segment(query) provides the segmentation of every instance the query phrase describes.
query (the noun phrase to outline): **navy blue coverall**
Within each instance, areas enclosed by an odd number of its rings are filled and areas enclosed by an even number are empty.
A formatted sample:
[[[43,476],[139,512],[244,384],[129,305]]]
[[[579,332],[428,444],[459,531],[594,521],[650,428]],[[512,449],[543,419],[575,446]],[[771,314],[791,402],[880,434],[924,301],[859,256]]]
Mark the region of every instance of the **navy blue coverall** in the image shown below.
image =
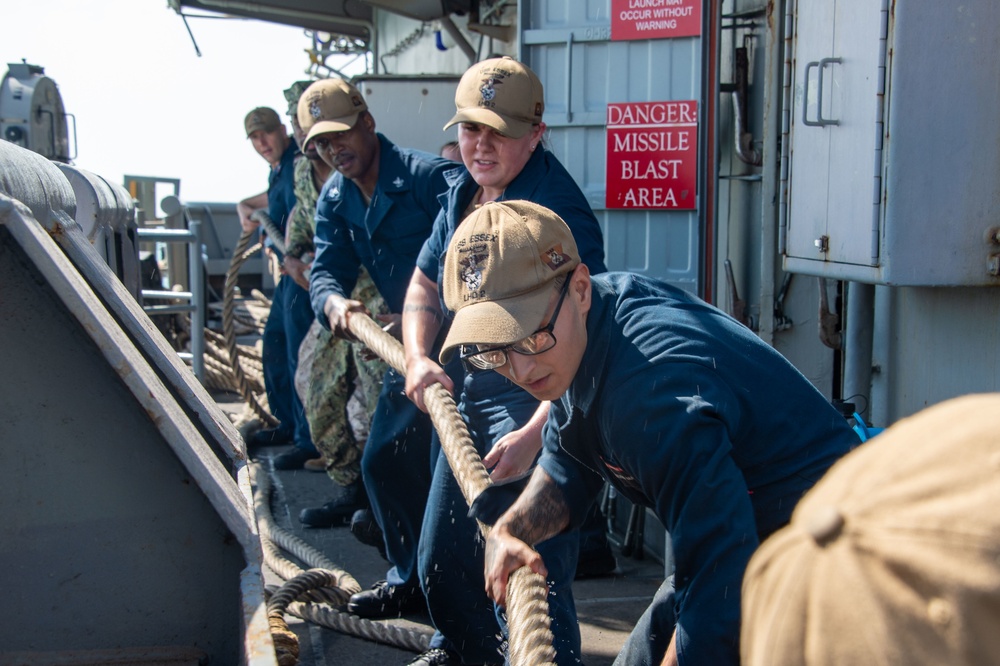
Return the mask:
[[[635,504],[652,508],[670,535],[676,568],[633,631],[615,664],[659,664],[675,631],[680,664],[738,665],[741,582],[749,558],[763,538],[787,522],[797,502],[839,457],[861,443],[844,418],[791,363],[734,319],[690,294],[660,281],[628,273],[610,273],[592,277],[592,304],[587,317],[587,345],[576,375],[566,394],[552,405],[543,433],[544,448],[539,463],[558,485],[571,511],[571,524],[579,524],[605,480]]]
[[[369,205],[355,183],[335,172],[320,192],[316,216],[316,254],[310,278],[310,292],[314,313],[324,327],[330,328],[323,306],[332,293],[349,299],[354,288],[360,265],[364,265],[391,312],[400,314],[418,253],[427,238],[440,207],[436,196],[448,188],[443,174],[455,164],[428,153],[398,147],[379,133],[380,149],[378,183]],[[431,444],[432,427],[429,416],[420,411],[405,395],[405,377],[391,368],[386,373],[362,459],[362,475],[376,519],[384,534],[387,556],[392,566],[385,579],[392,586],[417,586],[417,548],[433,463]]]
[[[494,606],[485,593],[482,548],[477,523],[469,517],[466,502],[446,460],[440,452],[429,497],[420,546],[420,577],[437,633],[430,646],[451,648],[461,654],[467,663],[496,663],[499,644]],[[535,150],[520,173],[505,189],[503,200],[524,199],[543,205],[560,214],[572,231],[582,258],[593,273],[605,272],[602,231],[582,191],[555,156],[546,150]],[[464,375],[460,363],[455,359],[445,368],[451,377],[465,377],[455,385],[462,387],[458,405],[481,457],[485,455],[501,437],[524,426],[537,409],[540,401],[495,372],[480,372]],[[550,575],[549,605],[558,665],[579,664],[580,636],[571,588],[579,550],[579,533],[575,530],[546,541],[538,547]],[[438,284],[442,310],[447,315],[443,334],[452,315],[446,308],[441,290],[445,253],[452,236],[479,187],[462,166],[447,174],[450,188],[441,198],[442,206],[432,234],[420,254],[417,266],[427,277]]]
[[[269,313],[262,337],[262,361],[266,392],[270,411],[279,422],[280,439],[293,439],[296,446],[311,452],[315,452],[303,406],[294,387],[294,379],[298,364],[299,349],[314,318],[308,293],[289,276],[282,274],[275,288]],[[295,141],[291,140],[282,155],[279,164],[270,171],[268,182],[268,214],[283,233],[288,219],[296,202],[294,191],[294,161],[299,152]]]

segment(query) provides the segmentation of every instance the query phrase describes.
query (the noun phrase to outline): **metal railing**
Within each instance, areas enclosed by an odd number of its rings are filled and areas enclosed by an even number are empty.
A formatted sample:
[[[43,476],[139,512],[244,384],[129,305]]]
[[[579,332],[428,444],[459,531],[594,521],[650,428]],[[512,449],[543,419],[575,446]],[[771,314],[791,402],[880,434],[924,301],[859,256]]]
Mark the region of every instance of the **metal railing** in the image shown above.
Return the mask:
[[[179,301],[178,303],[159,305],[143,305],[144,311],[151,316],[156,315],[190,313],[191,320],[190,331],[190,352],[177,352],[181,358],[190,361],[194,374],[203,385],[205,374],[204,358],[205,344],[204,330],[206,318],[204,267],[206,260],[201,241],[201,220],[191,219],[188,223],[188,229],[149,228],[136,230],[140,241],[158,243],[188,243],[188,284],[191,291],[141,290],[142,299],[152,298]]]

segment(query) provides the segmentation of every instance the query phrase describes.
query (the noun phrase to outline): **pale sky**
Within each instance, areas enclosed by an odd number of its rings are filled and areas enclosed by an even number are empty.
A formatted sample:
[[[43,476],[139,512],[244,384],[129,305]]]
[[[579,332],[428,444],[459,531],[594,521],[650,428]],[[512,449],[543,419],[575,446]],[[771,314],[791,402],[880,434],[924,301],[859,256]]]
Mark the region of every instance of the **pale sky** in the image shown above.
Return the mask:
[[[0,19],[0,72],[7,73],[7,63],[25,61],[41,66],[58,87],[67,112],[75,115],[78,138],[75,165],[120,184],[125,174],[181,179],[181,199],[190,202],[233,202],[266,189],[268,166],[245,137],[243,116],[255,106],[270,106],[284,117],[287,105],[281,92],[296,80],[307,79],[309,39],[301,29],[251,20],[187,19],[202,55],[198,57],[181,17],[168,7],[166,0],[20,0],[3,3]],[[364,72],[362,60],[349,69],[350,74]]]

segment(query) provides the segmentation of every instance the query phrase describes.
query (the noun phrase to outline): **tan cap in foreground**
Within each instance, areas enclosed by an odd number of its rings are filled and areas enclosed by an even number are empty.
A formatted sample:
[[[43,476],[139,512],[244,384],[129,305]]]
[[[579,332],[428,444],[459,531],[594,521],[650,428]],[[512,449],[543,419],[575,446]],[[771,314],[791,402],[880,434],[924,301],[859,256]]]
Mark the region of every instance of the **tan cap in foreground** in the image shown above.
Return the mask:
[[[341,132],[351,129],[357,121],[360,114],[368,109],[360,91],[351,84],[341,79],[333,78],[318,81],[309,86],[299,99],[297,114],[298,121],[303,131],[307,133],[303,148],[317,135],[330,132]]]
[[[505,136],[520,138],[530,131],[533,125],[541,122],[544,109],[544,96],[541,81],[530,68],[509,57],[505,56],[476,63],[465,72],[460,81],[456,92],[455,101],[457,113],[443,128],[447,129],[457,123],[468,122],[480,124],[493,128]]]
[[[487,202],[469,215],[455,231],[445,258],[443,291],[447,307],[456,313],[441,353],[441,362],[448,362],[456,346],[469,343],[504,345],[523,339],[535,331],[544,317],[550,301],[553,282],[558,276],[571,272],[580,262],[578,250],[570,230],[562,219],[551,210],[530,201]]]
[[[749,666],[876,664],[884,665],[945,664],[952,666],[997,663],[1000,658],[1000,393],[955,398],[899,422],[846,456],[799,502],[790,524],[761,545],[749,564],[743,586],[742,663]]]

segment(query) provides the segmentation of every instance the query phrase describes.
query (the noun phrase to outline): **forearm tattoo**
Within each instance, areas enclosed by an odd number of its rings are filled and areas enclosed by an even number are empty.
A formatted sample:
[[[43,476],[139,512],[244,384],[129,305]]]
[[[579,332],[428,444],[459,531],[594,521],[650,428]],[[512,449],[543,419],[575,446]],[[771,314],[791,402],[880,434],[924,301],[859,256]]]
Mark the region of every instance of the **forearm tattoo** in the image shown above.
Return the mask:
[[[430,306],[422,304],[405,304],[403,310],[404,313],[412,313],[425,312],[433,315],[436,320],[440,322],[443,318],[439,310]]]
[[[534,545],[561,532],[570,524],[570,512],[561,492],[548,474],[544,473],[532,475],[527,487],[512,509],[507,520],[510,533],[528,544]]]

